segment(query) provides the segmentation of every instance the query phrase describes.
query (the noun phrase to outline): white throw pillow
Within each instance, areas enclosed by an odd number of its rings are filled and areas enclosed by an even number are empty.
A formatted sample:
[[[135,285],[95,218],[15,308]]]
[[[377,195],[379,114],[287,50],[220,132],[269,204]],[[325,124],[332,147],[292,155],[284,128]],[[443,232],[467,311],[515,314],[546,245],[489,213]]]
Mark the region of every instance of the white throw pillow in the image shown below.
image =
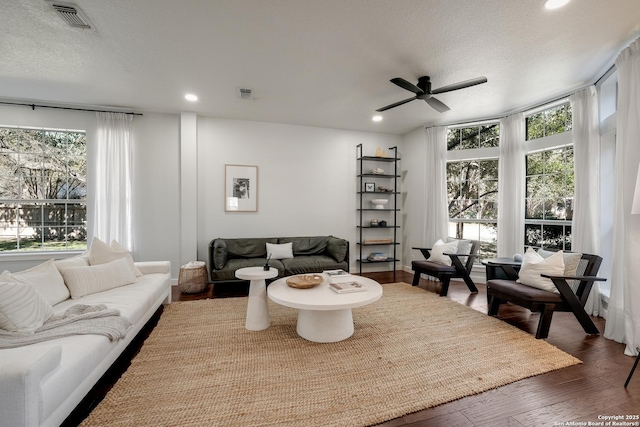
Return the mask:
[[[108,245],[99,239],[94,237],[89,250],[89,265],[98,265],[110,262],[122,258],[127,259],[130,268],[137,277],[143,275],[135,265],[131,254],[128,250],[120,245],[117,241],[113,240],[110,245]]]
[[[284,259],[293,258],[292,246],[292,242],[288,242],[290,243],[278,244],[266,243],[267,258],[268,256],[271,259]]]
[[[551,280],[540,275],[543,274],[558,276],[563,276],[565,268],[564,261],[563,252],[559,251],[545,259],[537,253],[530,247],[524,255],[522,264],[517,281],[519,283],[547,291],[557,293],[559,292]]]
[[[10,274],[15,278],[22,283],[27,283],[33,286],[44,298],[52,306],[68,299],[70,295],[63,278],[52,259],[27,270]]]
[[[45,323],[53,314],[53,308],[34,287],[26,283],[18,283],[14,282],[0,281],[0,329],[11,332],[26,332],[33,333]]]
[[[457,253],[458,245],[459,241],[457,240],[448,243],[444,243],[440,238],[433,246],[430,252],[430,257],[426,260],[428,261],[445,265],[449,266],[453,265],[450,257],[443,254],[447,253],[451,253],[453,254]]]
[[[84,254],[68,258],[58,260],[54,261],[55,266],[57,267],[60,272],[63,268],[90,266],[89,259],[88,254]]]
[[[110,262],[102,264],[83,267],[72,267],[63,269],[62,274],[73,299],[81,298],[83,296],[103,291],[130,284],[136,281],[136,277],[129,265],[129,261],[125,258],[121,258]]]

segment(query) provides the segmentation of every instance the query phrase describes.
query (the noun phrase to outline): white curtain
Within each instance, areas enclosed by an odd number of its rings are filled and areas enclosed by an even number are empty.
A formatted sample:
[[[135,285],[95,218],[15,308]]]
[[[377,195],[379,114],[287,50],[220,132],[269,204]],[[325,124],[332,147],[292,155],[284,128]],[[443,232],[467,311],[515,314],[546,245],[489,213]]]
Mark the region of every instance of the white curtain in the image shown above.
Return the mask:
[[[599,224],[600,196],[599,191],[600,171],[600,143],[598,105],[598,98],[595,86],[591,86],[570,96],[572,115],[572,129],[574,152],[574,211],[572,223],[572,251],[600,255],[600,229]],[[599,282],[594,282],[592,290],[585,306],[586,313],[598,316],[602,314],[602,308]]]
[[[624,354],[631,355],[636,354],[635,348],[640,346],[640,215],[631,215],[631,210],[640,156],[640,38],[620,53],[615,63],[618,75],[618,99],[616,119],[617,132],[616,139],[616,184],[611,293],[604,337],[627,344]]]
[[[97,136],[96,165],[94,220],[94,236],[108,243],[116,239],[121,245],[131,250],[132,246],[131,159],[132,115],[120,113],[111,113],[97,112]]]
[[[498,195],[498,228],[497,232],[498,238],[497,252],[499,257],[511,257],[515,254],[522,254],[524,249],[525,183],[525,122],[523,113],[518,113],[500,120],[500,144]]]
[[[447,152],[446,139],[446,126],[427,128],[426,133],[425,184],[424,230],[423,243],[426,247],[430,247],[439,239],[445,239],[448,235],[448,217],[446,171],[446,156]]]

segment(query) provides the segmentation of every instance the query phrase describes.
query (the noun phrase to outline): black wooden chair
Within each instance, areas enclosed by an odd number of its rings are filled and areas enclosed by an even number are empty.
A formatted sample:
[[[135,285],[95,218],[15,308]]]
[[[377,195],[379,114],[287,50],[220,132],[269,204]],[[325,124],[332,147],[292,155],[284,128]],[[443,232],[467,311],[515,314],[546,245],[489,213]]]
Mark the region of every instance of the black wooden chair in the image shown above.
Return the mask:
[[[594,282],[607,280],[596,276],[602,261],[600,256],[587,254],[583,254],[575,276],[551,276],[543,274],[541,275],[550,279],[558,290],[559,294],[528,286],[516,282],[517,277],[509,277],[514,274],[507,275],[508,279],[495,279],[487,281],[487,293],[489,300],[489,308],[488,315],[497,316],[501,304],[510,302],[526,308],[533,312],[541,312],[535,337],[539,339],[548,337],[551,322],[554,311],[572,312],[587,334],[599,334],[599,331],[584,309],[584,307]],[[572,281],[571,285],[566,281]]]
[[[431,248],[413,248],[421,251],[426,260],[412,261],[412,268],[415,272],[413,279],[412,286],[418,286],[421,274],[437,277],[441,284],[440,296],[447,296],[449,286],[451,278],[460,278],[465,282],[471,293],[477,293],[478,290],[470,276],[471,270],[473,266],[475,258],[478,257],[478,253],[480,242],[475,240],[470,240],[471,246],[469,253],[458,253],[454,254],[446,253],[451,259],[453,265],[449,266],[433,262],[427,260],[430,256]]]

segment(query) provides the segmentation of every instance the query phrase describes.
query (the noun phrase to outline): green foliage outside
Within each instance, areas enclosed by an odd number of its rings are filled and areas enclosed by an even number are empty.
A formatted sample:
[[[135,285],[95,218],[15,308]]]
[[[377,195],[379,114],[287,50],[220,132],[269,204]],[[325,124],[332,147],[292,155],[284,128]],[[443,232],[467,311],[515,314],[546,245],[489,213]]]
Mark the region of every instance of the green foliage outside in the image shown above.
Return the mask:
[[[67,132],[31,129],[0,128],[0,251],[15,250],[35,250],[80,249],[86,247],[86,135],[81,132]]]

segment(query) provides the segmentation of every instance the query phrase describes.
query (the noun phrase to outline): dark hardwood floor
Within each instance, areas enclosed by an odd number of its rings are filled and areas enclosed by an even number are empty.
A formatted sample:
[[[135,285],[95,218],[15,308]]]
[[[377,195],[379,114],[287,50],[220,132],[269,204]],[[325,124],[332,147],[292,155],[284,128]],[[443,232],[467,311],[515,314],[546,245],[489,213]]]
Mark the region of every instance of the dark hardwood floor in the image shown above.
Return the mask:
[[[526,379],[492,390],[388,421],[380,425],[385,427],[406,426],[489,426],[493,427],[585,425],[601,422],[606,425],[601,416],[623,416],[618,421],[636,423],[627,425],[640,425],[638,418],[625,420],[625,416],[631,417],[640,415],[640,367],[625,390],[623,386],[635,359],[624,355],[624,345],[598,336],[587,336],[571,313],[555,313],[547,342],[582,360],[582,364]],[[123,357],[113,367],[65,423],[65,427],[77,426],[102,399],[128,366],[161,315],[161,310],[134,342]],[[486,287],[478,282],[479,293],[471,296],[464,282],[451,282],[448,298],[482,312],[487,313]],[[538,317],[527,310],[507,303],[500,309],[499,318],[529,333],[535,333]],[[172,294],[173,301],[228,297],[246,295],[246,288],[236,292],[231,288],[209,286],[205,291],[199,294],[182,294],[177,287],[173,287]],[[385,272],[365,274],[381,284],[399,282],[411,283],[412,275],[405,272]],[[428,292],[439,293],[439,283],[422,279],[418,286]],[[597,326],[603,333],[605,321],[601,318],[592,318]]]

